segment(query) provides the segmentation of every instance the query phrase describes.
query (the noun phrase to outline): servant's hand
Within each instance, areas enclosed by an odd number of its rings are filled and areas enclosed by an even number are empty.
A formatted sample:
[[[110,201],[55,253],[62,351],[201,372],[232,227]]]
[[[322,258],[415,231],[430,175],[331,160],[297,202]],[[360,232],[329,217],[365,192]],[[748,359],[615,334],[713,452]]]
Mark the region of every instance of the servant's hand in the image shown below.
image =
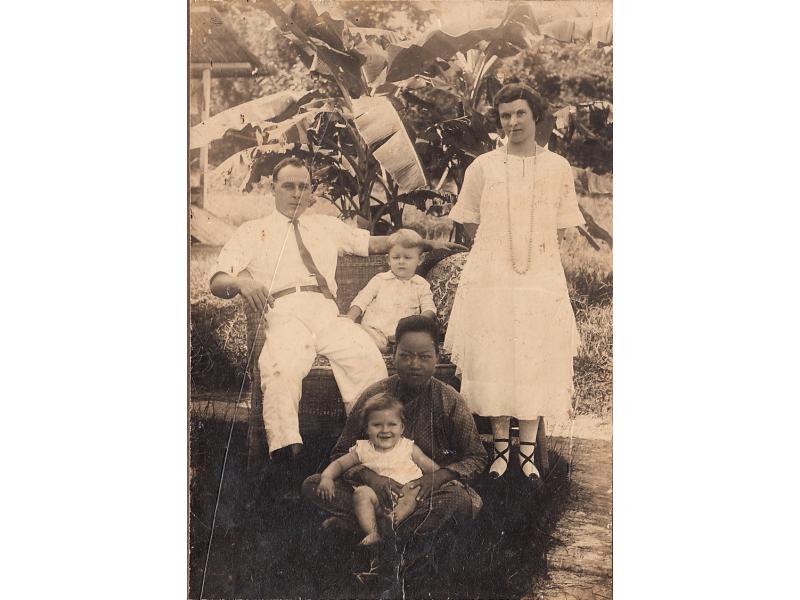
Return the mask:
[[[416,489],[416,502],[424,502],[430,496],[431,492],[436,490],[442,485],[454,477],[444,477],[442,474],[448,471],[440,469],[433,473],[425,474],[420,478],[414,480],[408,484],[408,488]]]
[[[248,277],[237,277],[236,282],[240,293],[247,302],[252,310],[262,313],[266,311],[267,306],[271,307],[275,300],[269,295],[268,290],[264,285]]]
[[[387,477],[381,476],[374,472],[369,470],[364,470],[361,477],[365,484],[374,490],[382,506],[391,509],[394,505],[396,498],[402,496],[402,485],[396,481]]]
[[[329,501],[335,496],[335,485],[332,479],[328,477],[322,477],[318,485],[317,490],[317,495],[324,500]]]

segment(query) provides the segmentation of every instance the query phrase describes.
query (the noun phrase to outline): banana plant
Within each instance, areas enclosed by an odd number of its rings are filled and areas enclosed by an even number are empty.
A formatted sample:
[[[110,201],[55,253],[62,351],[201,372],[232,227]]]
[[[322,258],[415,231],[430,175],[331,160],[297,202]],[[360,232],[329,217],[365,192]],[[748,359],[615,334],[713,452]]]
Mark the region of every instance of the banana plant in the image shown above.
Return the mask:
[[[538,15],[539,19],[547,19],[546,23],[540,25],[535,11],[529,3],[513,2],[508,4],[503,14],[495,14],[475,23],[479,28],[465,30],[457,24],[445,29],[427,32],[418,40],[402,44],[402,49],[393,53],[394,62],[390,60],[387,81],[395,84],[405,97],[418,104],[425,104],[424,95],[434,89],[448,104],[459,107],[457,118],[440,120],[419,135],[417,147],[431,178],[437,182],[434,191],[440,190],[445,181],[450,180],[460,189],[466,169],[477,156],[496,147],[498,137],[491,109],[491,100],[502,84],[495,74],[503,59],[523,50],[535,48],[545,35],[564,42],[587,41],[599,44],[611,44],[611,19],[593,18],[554,13]],[[537,128],[537,144],[547,145],[552,137],[569,140],[575,133],[589,139],[596,137],[584,123],[586,115],[595,127],[608,127],[613,121],[613,111],[609,102],[594,102],[584,105],[568,106],[544,116],[543,122]],[[591,234],[607,242],[611,236],[591,219]],[[581,233],[594,247],[598,247],[588,230],[582,228]],[[399,80],[414,71],[419,74]]]
[[[460,188],[465,169],[477,155],[496,147],[495,125],[487,107],[500,84],[495,72],[502,59],[536,46],[545,34],[567,36],[560,28],[542,31],[528,3],[508,2],[499,12],[454,28],[446,23],[410,41],[389,30],[357,27],[332,11],[318,12],[309,0],[297,0],[284,10],[273,0],[250,0],[250,4],[268,11],[282,35],[292,41],[301,61],[310,71],[332,82],[340,94],[328,98],[320,91],[281,92],[228,109],[192,129],[189,140],[192,147],[232,134],[249,145],[219,166],[217,175],[230,182],[238,178],[242,190],[247,190],[288,153],[303,155],[314,162],[315,190],[335,203],[344,215],[357,215],[374,233],[388,220],[392,228],[402,227],[402,207],[405,202],[435,214],[444,214],[455,196],[443,186],[450,179]],[[425,103],[425,94],[433,90],[445,96],[458,112],[457,118],[440,120],[418,134],[400,117],[404,103]],[[540,127],[540,144],[547,143],[557,119],[550,114],[545,127]],[[567,113],[566,122],[573,125]]]

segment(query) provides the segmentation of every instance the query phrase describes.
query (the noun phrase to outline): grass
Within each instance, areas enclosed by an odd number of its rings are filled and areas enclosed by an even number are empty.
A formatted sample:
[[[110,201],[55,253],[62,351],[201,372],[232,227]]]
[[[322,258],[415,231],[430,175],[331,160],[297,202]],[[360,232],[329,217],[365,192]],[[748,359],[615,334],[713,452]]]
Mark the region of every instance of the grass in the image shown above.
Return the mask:
[[[352,573],[367,571],[368,556],[348,543],[320,535],[319,525],[324,515],[309,504],[284,502],[280,498],[290,485],[280,472],[267,470],[256,476],[246,475],[244,449],[246,432],[243,424],[234,428],[227,462],[204,586],[203,575],[224,452],[230,425],[219,421],[197,421],[192,424],[191,462],[197,473],[191,483],[189,598],[197,598],[202,584],[207,598],[377,598],[375,586],[358,583]],[[458,539],[433,551],[439,576],[421,583],[436,597],[461,598],[525,598],[545,572],[546,553],[555,543],[555,527],[563,511],[569,491],[567,456],[568,446],[563,438],[557,438],[549,451],[551,469],[537,490],[527,486],[517,468],[497,482],[482,476],[474,485],[485,504],[477,520],[460,531]],[[309,473],[317,469],[313,459],[305,470]]]
[[[573,404],[577,414],[603,415],[611,411],[612,405],[612,304],[610,303],[582,308],[576,311],[576,319],[581,338],[581,345],[578,355],[574,361],[574,382],[575,390]]]

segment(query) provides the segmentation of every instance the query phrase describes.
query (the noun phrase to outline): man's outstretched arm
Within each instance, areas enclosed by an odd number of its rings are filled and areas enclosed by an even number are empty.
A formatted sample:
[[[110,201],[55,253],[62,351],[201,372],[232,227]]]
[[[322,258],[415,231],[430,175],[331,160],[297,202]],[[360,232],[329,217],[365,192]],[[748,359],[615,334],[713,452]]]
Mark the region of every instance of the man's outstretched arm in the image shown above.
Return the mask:
[[[423,250],[428,251],[440,249],[446,249],[455,252],[467,251],[467,248],[459,244],[447,241],[433,240],[423,240]],[[370,236],[369,241],[369,254],[385,254],[389,251],[388,244],[388,236]]]

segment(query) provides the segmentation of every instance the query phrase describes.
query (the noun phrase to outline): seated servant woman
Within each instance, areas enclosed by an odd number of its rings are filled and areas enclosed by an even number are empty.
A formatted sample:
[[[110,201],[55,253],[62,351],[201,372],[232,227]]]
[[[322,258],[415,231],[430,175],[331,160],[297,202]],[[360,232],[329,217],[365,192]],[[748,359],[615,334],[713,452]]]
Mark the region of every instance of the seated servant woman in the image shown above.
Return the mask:
[[[324,524],[328,526],[357,526],[357,517],[354,507],[354,490],[362,486],[371,488],[382,510],[391,511],[399,500],[411,492],[416,505],[411,514],[392,530],[392,539],[387,541],[379,554],[383,573],[399,575],[400,580],[420,581],[420,576],[433,568],[430,558],[432,548],[455,535],[480,512],[482,501],[470,484],[486,469],[488,458],[483,447],[472,415],[460,395],[450,386],[432,377],[437,365],[439,330],[435,320],[416,314],[399,320],[396,331],[395,374],[368,387],[356,403],[332,452],[332,461],[347,455],[360,441],[368,438],[363,426],[365,409],[370,399],[381,394],[389,394],[402,404],[405,418],[403,433],[425,456],[435,461],[434,468],[404,486],[398,481],[370,469],[361,464],[353,466],[341,476],[333,479],[333,491],[318,493],[323,478],[319,474],[308,477],[303,484],[304,497],[333,515]]]

